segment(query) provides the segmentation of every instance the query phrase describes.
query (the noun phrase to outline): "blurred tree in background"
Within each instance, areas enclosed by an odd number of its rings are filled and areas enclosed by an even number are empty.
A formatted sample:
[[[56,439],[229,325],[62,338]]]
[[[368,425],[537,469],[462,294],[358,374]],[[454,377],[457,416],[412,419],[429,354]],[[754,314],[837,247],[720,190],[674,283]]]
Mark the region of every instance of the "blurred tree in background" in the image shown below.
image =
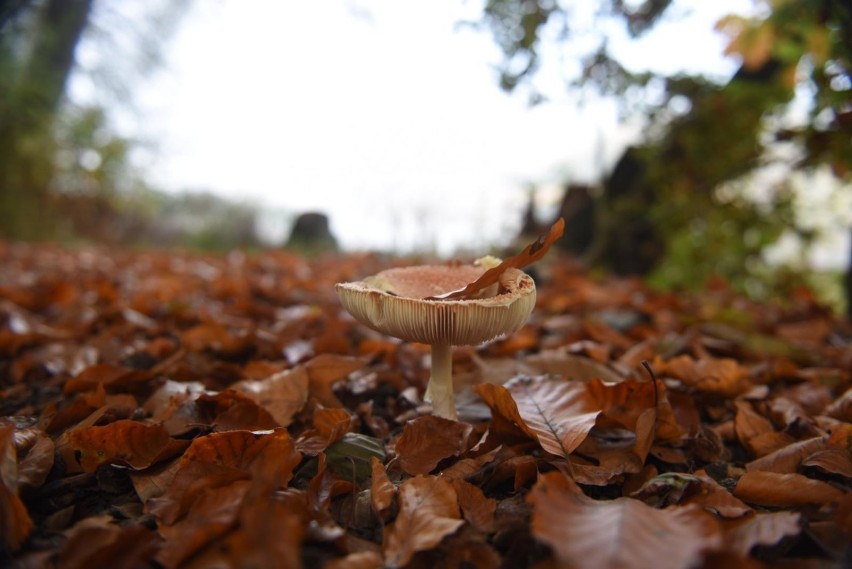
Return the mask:
[[[206,249],[256,245],[253,211],[245,205],[231,204],[204,192],[173,197],[154,191],[134,165],[131,154],[145,144],[118,133],[108,118],[117,110],[133,114],[133,84],[160,65],[162,51],[189,6],[189,0],[124,3],[119,12],[115,3],[93,0],[0,0],[0,207],[0,237],[20,239],[81,239],[110,243],[165,245],[178,243]],[[73,71],[83,78],[90,93],[85,104],[74,104],[68,99],[69,81]],[[81,58],[80,50],[86,40],[100,48]]]
[[[829,168],[849,192],[852,169],[852,4],[839,0],[767,0],[756,2],[756,16],[730,15],[716,25],[730,39],[726,53],[741,60],[740,70],[722,85],[699,75],[666,76],[645,71],[629,71],[611,54],[606,35],[599,33],[579,59],[579,72],[570,77],[566,89],[618,98],[624,115],[646,117],[645,141],[625,153],[599,190],[578,188],[566,193],[561,214],[578,219],[576,230],[586,235],[566,236],[565,241],[590,264],[621,272],[650,273],[652,280],[676,286],[700,286],[710,275],[721,275],[748,292],[761,293],[758,287],[794,287],[802,281],[768,266],[762,253],[786,231],[797,231],[806,244],[813,233],[797,225],[795,174]],[[542,48],[547,42],[567,44],[589,36],[590,30],[577,28],[571,16],[579,4],[568,0],[487,0],[483,21],[503,51],[500,85],[511,92],[526,89],[531,102],[543,100],[534,81],[542,63]],[[660,20],[671,16],[673,0],[601,0],[598,22],[620,21],[634,38],[650,32]],[[797,116],[790,109],[803,101],[807,111]],[[847,275],[847,298],[852,298],[852,277]]]

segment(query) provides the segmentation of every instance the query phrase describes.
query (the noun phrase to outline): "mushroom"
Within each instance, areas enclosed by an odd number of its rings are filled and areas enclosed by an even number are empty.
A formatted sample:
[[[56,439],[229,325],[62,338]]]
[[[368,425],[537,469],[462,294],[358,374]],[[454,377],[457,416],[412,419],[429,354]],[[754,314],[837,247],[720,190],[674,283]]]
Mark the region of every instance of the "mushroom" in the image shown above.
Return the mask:
[[[536,291],[533,279],[518,269],[510,267],[500,273],[498,282],[479,291],[475,296],[456,299],[447,294],[479,279],[490,267],[478,265],[436,266],[426,265],[384,270],[362,281],[336,284],[336,289],[343,307],[358,321],[377,331],[403,340],[431,344],[432,368],[424,399],[431,403],[435,415],[453,420],[457,419],[452,380],[452,346],[480,344],[503,334],[512,334],[525,323],[535,305]]]

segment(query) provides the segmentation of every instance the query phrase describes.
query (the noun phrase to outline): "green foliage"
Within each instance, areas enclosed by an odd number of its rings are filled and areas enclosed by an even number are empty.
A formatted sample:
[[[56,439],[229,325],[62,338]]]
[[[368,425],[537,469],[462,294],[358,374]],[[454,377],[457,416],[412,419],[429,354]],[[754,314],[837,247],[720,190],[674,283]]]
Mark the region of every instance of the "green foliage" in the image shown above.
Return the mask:
[[[648,120],[647,137],[637,154],[642,160],[641,180],[630,182],[630,189],[599,199],[598,230],[610,233],[595,242],[612,243],[620,238],[619,232],[636,224],[637,219],[649,219],[666,249],[651,277],[655,284],[682,287],[700,287],[713,275],[723,276],[740,290],[759,296],[801,285],[807,278],[768,264],[763,253],[786,230],[797,226],[790,189],[782,183],[767,187],[758,200],[753,196],[764,183],[749,174],[770,165],[786,167],[788,172],[813,169],[826,163],[839,178],[852,179],[852,8],[848,3],[825,0],[766,0],[753,18],[731,14],[716,25],[730,40],[725,53],[742,61],[740,71],[724,86],[698,76],[655,77],[648,73],[631,73],[612,57],[603,33],[582,55],[582,71],[573,86],[617,97],[624,112],[640,114]],[[497,0],[489,2],[483,18],[505,55],[501,85],[508,90],[534,82],[541,44],[554,36],[547,31],[561,24],[560,41],[571,41],[579,31],[571,18],[579,2]],[[623,21],[632,37],[647,33],[667,13],[672,1],[623,2],[619,0],[600,0],[597,18]],[[811,96],[806,118],[793,121],[787,112],[795,93]],[[664,88],[657,97],[635,96],[650,85]],[[787,148],[780,158],[774,155],[780,143]],[[516,67],[519,54],[529,65]],[[606,262],[605,254],[590,259]]]

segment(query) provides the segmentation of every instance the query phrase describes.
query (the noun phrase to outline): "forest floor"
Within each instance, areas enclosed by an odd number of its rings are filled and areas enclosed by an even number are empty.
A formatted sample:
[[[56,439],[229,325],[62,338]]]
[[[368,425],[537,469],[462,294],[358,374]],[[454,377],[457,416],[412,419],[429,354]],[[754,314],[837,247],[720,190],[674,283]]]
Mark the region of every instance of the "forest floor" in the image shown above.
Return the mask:
[[[355,322],[341,307],[333,286],[407,261],[376,255],[332,256],[309,260],[285,252],[215,255],[0,244],[0,566],[81,568],[106,567],[550,568],[847,567],[852,563],[852,327],[801,291],[777,306],[743,300],[718,281],[698,296],[650,291],[640,280],[593,279],[553,252],[534,266],[539,298],[528,324],[515,334],[477,347],[457,347],[452,355],[460,420],[435,418],[421,399],[429,376],[429,347],[385,337]]]

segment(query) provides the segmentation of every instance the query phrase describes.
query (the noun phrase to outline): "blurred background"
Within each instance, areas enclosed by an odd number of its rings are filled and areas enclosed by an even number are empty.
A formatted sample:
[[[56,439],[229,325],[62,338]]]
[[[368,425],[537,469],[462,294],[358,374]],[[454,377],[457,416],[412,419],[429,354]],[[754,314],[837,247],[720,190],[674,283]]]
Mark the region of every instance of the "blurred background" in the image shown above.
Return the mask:
[[[852,220],[852,9],[847,1],[831,0],[486,0],[326,0],[308,3],[283,0],[0,0],[0,239],[217,250],[291,247],[303,253],[366,250],[450,257],[510,247],[542,231],[561,214],[569,224],[561,246],[595,271],[642,275],[657,287],[698,288],[717,276],[756,298],[780,297],[808,285],[836,309],[849,311]]]

